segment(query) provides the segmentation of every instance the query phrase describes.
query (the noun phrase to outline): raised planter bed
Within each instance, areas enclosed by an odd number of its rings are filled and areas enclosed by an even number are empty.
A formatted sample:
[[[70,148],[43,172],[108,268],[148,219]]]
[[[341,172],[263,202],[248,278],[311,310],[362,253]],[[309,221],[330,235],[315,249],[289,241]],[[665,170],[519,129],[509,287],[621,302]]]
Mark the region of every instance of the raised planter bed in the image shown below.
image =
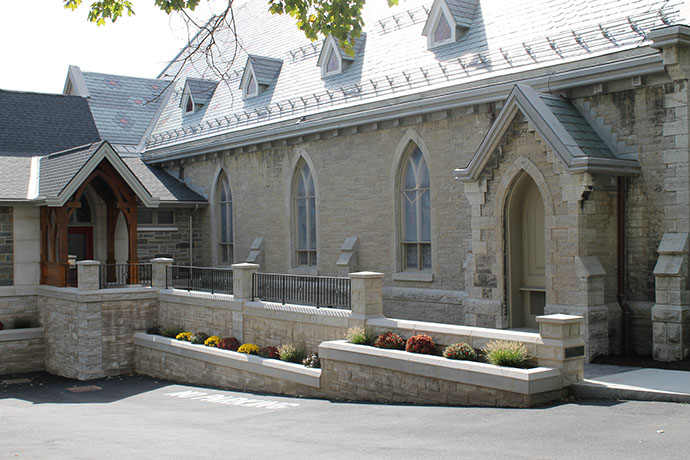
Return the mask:
[[[255,380],[257,387],[253,390],[260,391],[274,391],[269,388],[261,388],[261,376],[307,387],[320,388],[321,369],[306,368],[302,365],[235,352],[202,345],[198,345],[165,337],[143,333],[134,333],[134,345],[159,352],[154,355],[159,362],[163,359],[170,360],[174,356],[191,359],[201,363],[208,363],[226,369],[230,372],[234,370],[247,373],[243,378],[247,381],[247,389],[250,389],[250,381]],[[192,363],[187,363],[190,377],[205,372],[201,367],[195,368]],[[138,364],[136,369],[143,373],[147,373],[147,367],[144,363]],[[204,382],[209,384],[223,386],[220,382]],[[156,375],[162,377],[165,375]]]

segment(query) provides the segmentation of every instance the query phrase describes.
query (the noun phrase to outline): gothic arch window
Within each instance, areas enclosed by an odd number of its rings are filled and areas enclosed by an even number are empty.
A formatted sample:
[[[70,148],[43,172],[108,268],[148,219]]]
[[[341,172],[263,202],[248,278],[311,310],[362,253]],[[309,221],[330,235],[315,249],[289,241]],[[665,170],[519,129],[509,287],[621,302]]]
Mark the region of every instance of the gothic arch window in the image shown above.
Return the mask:
[[[233,263],[233,228],[232,205],[232,197],[228,179],[226,173],[221,173],[218,182],[216,190],[216,207],[218,227],[218,263],[222,265],[227,265]]]
[[[299,267],[316,267],[317,263],[316,213],[316,195],[313,175],[306,161],[301,160],[296,169],[293,185],[293,203],[295,250],[295,265]]]
[[[399,190],[401,207],[400,215],[401,219],[400,225],[401,231],[401,260],[403,270],[430,270],[432,266],[431,233],[431,211],[429,171],[425,160],[420,148],[415,146],[403,161],[402,171]]]

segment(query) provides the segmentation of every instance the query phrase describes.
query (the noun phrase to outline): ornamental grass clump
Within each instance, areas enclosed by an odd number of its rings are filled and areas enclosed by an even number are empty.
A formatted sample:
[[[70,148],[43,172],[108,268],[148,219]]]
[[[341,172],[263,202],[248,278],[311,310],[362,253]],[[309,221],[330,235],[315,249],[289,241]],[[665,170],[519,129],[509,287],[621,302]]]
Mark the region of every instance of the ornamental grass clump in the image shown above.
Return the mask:
[[[301,363],[307,356],[307,352],[304,347],[292,344],[283,344],[279,348],[280,359],[287,362],[297,363]]]
[[[280,359],[280,354],[277,348],[273,346],[268,346],[260,349],[259,348],[258,354],[260,357],[274,359]]]
[[[204,344],[205,341],[209,338],[208,334],[201,332],[194,332],[190,337],[189,341],[194,344]]]
[[[186,341],[190,341],[190,340],[192,333],[190,332],[182,332],[175,336],[175,337],[177,340]]]
[[[347,330],[346,334],[346,338],[350,343],[364,345],[372,345],[376,337],[374,336],[372,332],[364,327],[360,326],[353,326]]]
[[[217,347],[221,339],[219,336],[211,336],[204,341],[204,345],[210,347]]]
[[[257,345],[251,344],[247,343],[249,344],[243,344],[236,350],[240,353],[255,355],[258,355],[258,353],[260,349]]]
[[[237,351],[241,344],[237,338],[233,337],[225,337],[218,342],[217,347],[221,349],[233,351]]]
[[[320,360],[318,356],[318,353],[312,353],[303,360],[302,363],[305,367],[310,368],[319,368],[321,367],[320,362]]]
[[[445,358],[457,360],[471,360],[473,361],[477,359],[477,354],[475,350],[467,343],[462,342],[450,345],[444,350],[443,355]]]
[[[184,332],[183,328],[179,326],[170,326],[166,327],[162,327],[160,331],[160,335],[170,338],[177,338],[178,335]],[[177,339],[180,340],[182,339]]]
[[[481,350],[485,353],[487,362],[496,365],[510,367],[525,367],[526,361],[530,358],[526,347],[523,343],[513,341],[497,340],[492,340]]]
[[[388,349],[405,350],[406,342],[399,336],[391,331],[388,331],[378,336],[374,343],[374,347]]]
[[[434,354],[436,347],[435,343],[430,335],[420,334],[411,337],[406,343],[405,347],[405,351],[413,353],[426,354]]]

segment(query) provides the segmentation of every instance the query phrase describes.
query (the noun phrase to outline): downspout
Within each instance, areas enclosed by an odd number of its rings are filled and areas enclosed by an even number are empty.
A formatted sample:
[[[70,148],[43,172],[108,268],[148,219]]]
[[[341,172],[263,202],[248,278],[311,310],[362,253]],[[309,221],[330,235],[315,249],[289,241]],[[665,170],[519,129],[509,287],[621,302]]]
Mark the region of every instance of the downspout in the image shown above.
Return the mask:
[[[625,177],[619,175],[618,179],[617,216],[617,300],[622,312],[622,339],[623,355],[630,355],[630,309],[626,300],[625,273],[626,268],[625,259],[626,254],[625,231]]]
[[[190,261],[189,262],[190,266],[193,266],[193,213],[198,210],[199,206],[197,203],[194,208],[190,211],[189,218],[189,257]]]

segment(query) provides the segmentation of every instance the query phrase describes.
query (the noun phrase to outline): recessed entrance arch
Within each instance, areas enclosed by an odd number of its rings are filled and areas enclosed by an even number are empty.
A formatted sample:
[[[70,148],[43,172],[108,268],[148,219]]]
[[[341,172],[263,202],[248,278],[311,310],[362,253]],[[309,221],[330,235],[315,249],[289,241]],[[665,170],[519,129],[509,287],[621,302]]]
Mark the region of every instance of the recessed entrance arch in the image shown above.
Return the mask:
[[[536,316],[544,314],[545,301],[545,221],[544,202],[541,194],[535,182],[529,174],[522,172],[514,182],[506,203],[505,222],[506,227],[505,231],[507,255],[507,299],[509,306],[511,328],[527,327],[528,328],[537,328]]]

